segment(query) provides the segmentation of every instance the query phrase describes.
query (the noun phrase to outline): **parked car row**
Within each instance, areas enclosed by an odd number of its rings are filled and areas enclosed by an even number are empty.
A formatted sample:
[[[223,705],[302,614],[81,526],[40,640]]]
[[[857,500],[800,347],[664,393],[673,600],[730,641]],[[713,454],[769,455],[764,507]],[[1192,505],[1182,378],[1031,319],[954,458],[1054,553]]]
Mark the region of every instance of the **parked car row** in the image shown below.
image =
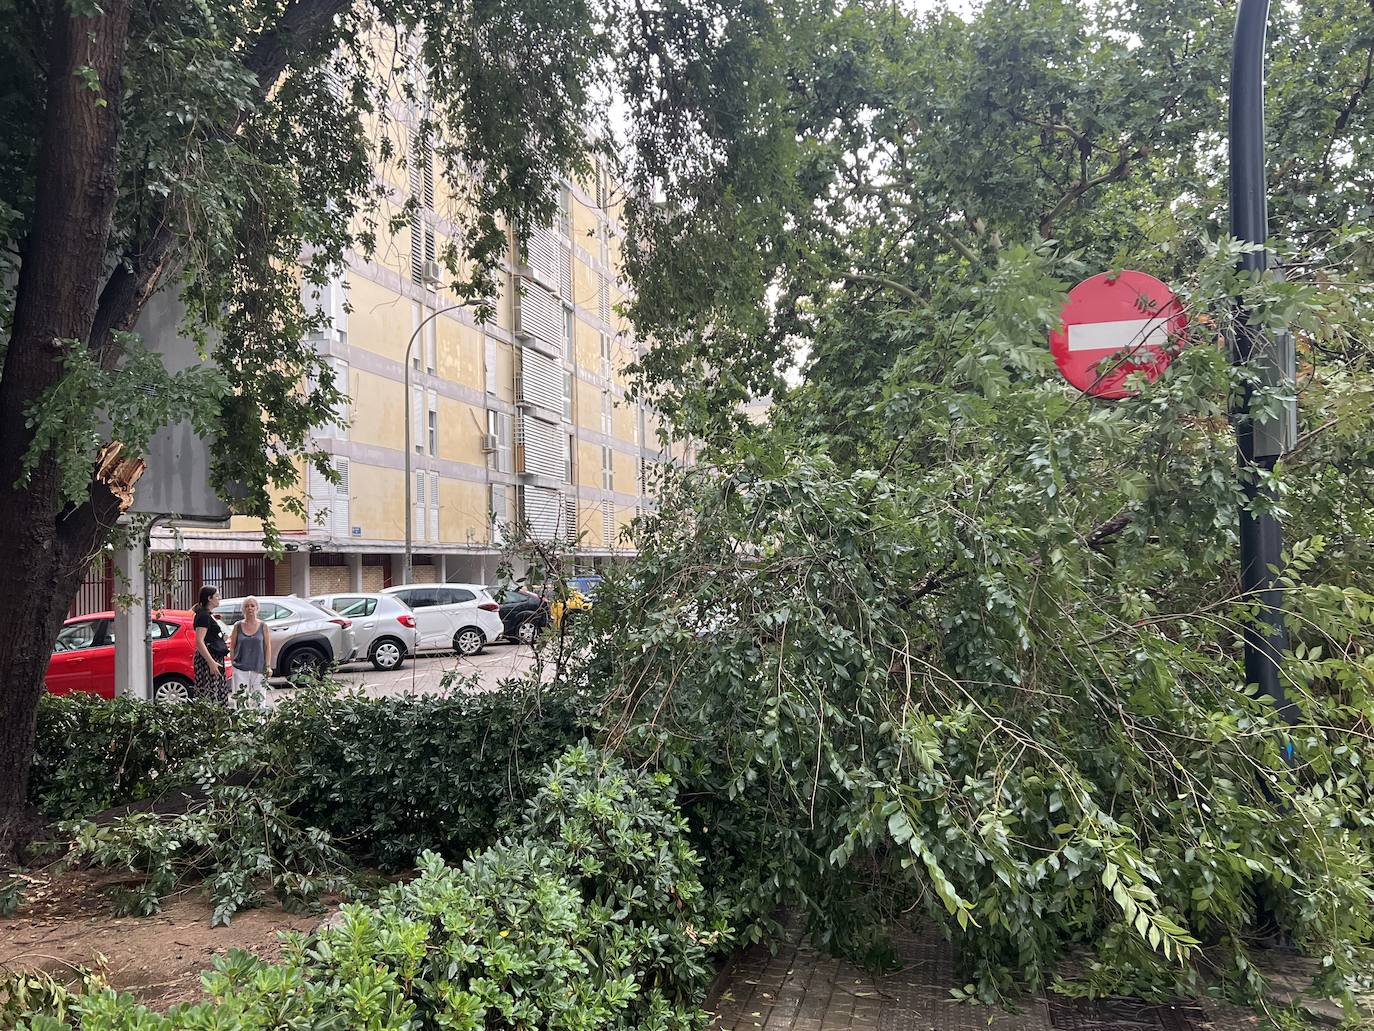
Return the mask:
[[[406,658],[425,653],[451,651],[471,657],[499,639],[531,644],[544,628],[591,606],[602,578],[598,576],[569,577],[562,597],[550,587],[529,588],[452,583],[395,586],[380,592],[354,592],[320,595],[307,600],[296,597],[260,597],[260,617],[272,631],[273,653],[268,662],[275,674],[290,676],[364,660],[383,672],[398,669]],[[45,677],[51,693],[92,692],[108,698],[114,697],[114,612],[99,612],[68,619],[59,634]],[[191,611],[157,610],[151,622],[154,698],[168,702],[189,698],[194,679],[195,630]],[[227,631],[242,619],[242,598],[225,598],[213,613]]]

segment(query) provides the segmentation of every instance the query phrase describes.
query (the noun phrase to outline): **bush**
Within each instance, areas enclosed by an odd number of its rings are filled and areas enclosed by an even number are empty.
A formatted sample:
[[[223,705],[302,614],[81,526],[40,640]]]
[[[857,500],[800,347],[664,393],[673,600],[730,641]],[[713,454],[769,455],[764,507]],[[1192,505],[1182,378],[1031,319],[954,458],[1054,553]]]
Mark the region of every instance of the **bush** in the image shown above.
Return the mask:
[[[533,778],[551,760],[582,736],[583,730],[572,699],[514,683],[492,692],[406,698],[378,698],[303,691],[275,709],[264,730],[268,784],[282,805],[300,820],[330,832],[354,854],[365,855],[384,869],[405,869],[426,849],[454,859],[494,841],[500,827],[518,817]]]
[[[123,698],[108,700],[84,692],[65,696],[43,695],[38,710],[35,758],[29,784],[29,801],[49,819],[70,819],[94,814],[113,806],[140,801],[186,780],[186,765],[201,759],[216,748],[243,717],[210,702],[194,701],[184,704],[159,704]]]
[[[494,841],[502,829],[515,823],[540,769],[580,736],[572,701],[566,694],[550,697],[520,684],[480,695],[382,699],[342,694],[329,684],[305,687],[268,713],[231,713],[214,706],[162,706],[124,701],[50,699],[42,769],[59,771],[47,793],[53,812],[87,812],[174,786],[189,788],[147,812],[64,825],[72,841],[71,861],[128,870],[142,878],[138,887],[115,898],[119,912],[156,913],[165,894],[204,879],[219,923],[260,901],[264,884],[287,906],[306,905],[347,885],[347,851],[390,869],[409,868],[417,854],[428,850],[455,860]],[[83,784],[97,801],[79,805]]]
[[[43,991],[40,1004],[6,1010],[0,984],[0,1015],[8,1015],[21,1031],[173,1031],[214,1026],[256,1031],[286,1027],[364,1027],[380,1031],[450,1028],[520,1029],[636,1029],[656,1031],[702,1028],[706,1018],[698,1007],[709,978],[708,949],[728,943],[728,933],[701,887],[698,858],[687,842],[667,779],[635,773],[583,745],[552,765],[516,836],[504,840],[456,869],[431,852],[421,858],[418,879],[389,889],[377,907],[345,906],[342,923],[308,938],[289,936],[283,961],[272,965],[237,951],[217,960],[202,980],[210,1000],[156,1015],[98,983],[73,993]]]

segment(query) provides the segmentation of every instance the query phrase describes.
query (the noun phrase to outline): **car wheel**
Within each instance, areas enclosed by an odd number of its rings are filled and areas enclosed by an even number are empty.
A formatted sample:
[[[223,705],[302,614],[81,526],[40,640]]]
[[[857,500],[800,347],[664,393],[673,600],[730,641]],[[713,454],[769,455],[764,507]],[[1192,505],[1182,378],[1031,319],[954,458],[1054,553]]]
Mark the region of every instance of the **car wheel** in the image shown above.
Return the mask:
[[[174,676],[163,677],[155,686],[153,698],[155,702],[166,703],[184,703],[190,700],[192,683],[182,678]]]
[[[520,644],[530,645],[534,643],[539,633],[539,628],[534,619],[531,618],[521,623],[518,628],[517,633],[517,638]]]
[[[460,630],[455,636],[453,644],[455,652],[464,657],[469,657],[480,653],[486,642],[485,637],[481,630],[474,627],[467,627]]]
[[[406,654],[402,643],[393,638],[383,638],[375,641],[370,650],[369,659],[377,670],[384,671],[390,671],[400,667]]]
[[[327,659],[323,653],[312,647],[301,647],[291,652],[286,658],[284,665],[284,672],[289,678],[301,675],[317,675],[324,672],[327,665]]]

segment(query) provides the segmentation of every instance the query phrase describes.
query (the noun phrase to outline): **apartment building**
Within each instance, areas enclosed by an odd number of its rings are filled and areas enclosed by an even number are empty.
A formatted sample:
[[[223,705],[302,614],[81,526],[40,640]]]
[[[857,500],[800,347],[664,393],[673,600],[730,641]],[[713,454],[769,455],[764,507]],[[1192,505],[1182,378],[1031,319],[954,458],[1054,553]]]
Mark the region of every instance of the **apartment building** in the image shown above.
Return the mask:
[[[523,248],[511,237],[491,318],[482,322],[449,291],[438,257],[461,230],[450,217],[462,204],[462,189],[435,175],[434,160],[414,130],[418,115],[398,102],[389,131],[400,132],[405,159],[375,172],[409,223],[380,241],[372,257],[352,253],[331,283],[309,288],[307,302],[321,307],[329,325],[309,340],[327,359],[349,399],[315,440],[330,455],[337,483],[311,469],[302,470],[309,518],[278,514],[287,554],[275,562],[264,553],[260,524],[236,518],[228,529],[159,530],[153,534],[152,550],[175,553],[150,564],[154,604],[186,605],[202,583],[218,583],[226,595],[372,590],[402,582],[407,513],[410,518],[413,582],[494,580],[510,528],[517,520],[543,541],[557,542],[581,570],[597,569],[630,554],[625,530],[645,504],[649,468],[663,459],[654,415],[626,398],[625,368],[636,357],[636,343],[618,308],[626,295],[619,271],[622,234],[608,176],[599,165],[589,181],[563,183],[555,220],[536,230]],[[92,574],[73,607],[78,612],[107,607],[117,589],[108,568]]]

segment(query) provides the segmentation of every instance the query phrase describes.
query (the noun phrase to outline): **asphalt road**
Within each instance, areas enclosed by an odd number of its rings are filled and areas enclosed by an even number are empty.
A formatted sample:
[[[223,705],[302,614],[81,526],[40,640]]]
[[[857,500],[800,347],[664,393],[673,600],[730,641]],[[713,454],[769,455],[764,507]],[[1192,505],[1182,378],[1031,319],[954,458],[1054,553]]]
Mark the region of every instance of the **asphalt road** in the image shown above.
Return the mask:
[[[493,690],[505,679],[526,675],[533,663],[533,654],[530,646],[499,643],[488,646],[476,656],[464,658],[452,653],[431,654],[407,660],[400,669],[389,672],[376,671],[369,662],[355,662],[334,673],[334,678],[348,687],[359,687],[374,696],[440,693],[443,689],[443,678],[454,670],[461,676],[475,678],[474,690]],[[290,690],[283,681],[276,681],[269,693],[269,705]]]

